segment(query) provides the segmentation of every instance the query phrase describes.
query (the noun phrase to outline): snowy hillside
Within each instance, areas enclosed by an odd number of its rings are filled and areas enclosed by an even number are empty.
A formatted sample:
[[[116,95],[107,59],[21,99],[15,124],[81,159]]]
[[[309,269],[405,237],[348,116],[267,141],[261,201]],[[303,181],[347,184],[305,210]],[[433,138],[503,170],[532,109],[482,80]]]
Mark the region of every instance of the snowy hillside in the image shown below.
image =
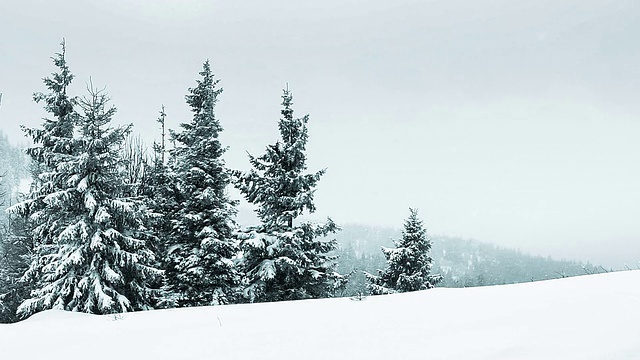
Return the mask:
[[[436,289],[413,293],[370,297],[362,301],[353,301],[347,298],[153,311],[115,316],[99,316],[51,311],[38,314],[20,323],[0,326],[0,359],[93,359],[173,359],[444,359],[640,359],[640,271],[629,271],[514,285],[459,289]]]

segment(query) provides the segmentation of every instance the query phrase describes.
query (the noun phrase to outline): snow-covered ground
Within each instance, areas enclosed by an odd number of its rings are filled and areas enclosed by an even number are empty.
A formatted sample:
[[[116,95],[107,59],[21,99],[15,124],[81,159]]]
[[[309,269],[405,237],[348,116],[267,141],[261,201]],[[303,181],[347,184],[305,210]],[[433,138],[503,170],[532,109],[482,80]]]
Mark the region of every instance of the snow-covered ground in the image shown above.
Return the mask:
[[[429,359],[640,359],[640,271],[629,271],[523,284],[465,289],[435,289],[414,293],[369,297],[362,301],[354,301],[347,298],[153,311],[114,316],[101,316],[55,311],[40,313],[21,323],[0,326],[0,359],[94,360],[109,359],[193,359]]]

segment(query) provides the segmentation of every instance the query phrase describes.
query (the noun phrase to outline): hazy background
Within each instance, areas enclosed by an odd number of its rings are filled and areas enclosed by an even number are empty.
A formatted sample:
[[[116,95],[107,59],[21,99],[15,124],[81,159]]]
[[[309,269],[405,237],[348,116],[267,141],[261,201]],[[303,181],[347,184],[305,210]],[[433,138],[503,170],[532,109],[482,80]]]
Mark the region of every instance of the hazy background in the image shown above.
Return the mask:
[[[106,86],[117,108],[116,123],[132,122],[148,143],[160,136],[155,120],[162,103],[166,106],[168,126],[174,128],[191,118],[183,96],[195,83],[204,60],[209,58],[224,90],[216,111],[225,129],[221,140],[230,147],[226,157],[229,167],[248,170],[246,151],[256,154],[276,139],[282,89],[287,81],[293,91],[296,115],[310,114],[309,170],[328,168],[316,194],[318,217],[330,216],[339,223],[357,223],[401,227],[410,207],[418,207],[430,233],[469,237],[538,254],[593,261],[616,267],[640,261],[640,10],[636,1],[493,1],[379,1],[176,1],[39,1],[3,1],[0,7],[0,92],[4,92],[0,114],[0,127],[16,143],[25,142],[18,125],[38,126],[45,111],[31,100],[32,92],[45,90],[40,79],[55,69],[49,58],[58,51],[61,38],[66,37],[70,69],[77,76],[70,93],[83,94],[90,75],[97,86]],[[251,214],[244,204],[240,215],[245,219]]]

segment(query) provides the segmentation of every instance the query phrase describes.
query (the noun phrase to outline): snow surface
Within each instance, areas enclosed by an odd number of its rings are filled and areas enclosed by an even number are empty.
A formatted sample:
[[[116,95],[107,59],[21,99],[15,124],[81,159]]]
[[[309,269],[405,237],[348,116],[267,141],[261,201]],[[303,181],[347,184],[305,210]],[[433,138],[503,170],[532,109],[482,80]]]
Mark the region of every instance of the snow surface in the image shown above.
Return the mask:
[[[43,359],[54,360],[93,359],[190,359],[492,359],[640,359],[640,271],[629,271],[522,284],[464,289],[434,289],[406,294],[371,296],[360,302],[346,298],[149,311],[113,316],[99,316],[58,311],[39,313],[20,323],[0,326],[0,359]]]

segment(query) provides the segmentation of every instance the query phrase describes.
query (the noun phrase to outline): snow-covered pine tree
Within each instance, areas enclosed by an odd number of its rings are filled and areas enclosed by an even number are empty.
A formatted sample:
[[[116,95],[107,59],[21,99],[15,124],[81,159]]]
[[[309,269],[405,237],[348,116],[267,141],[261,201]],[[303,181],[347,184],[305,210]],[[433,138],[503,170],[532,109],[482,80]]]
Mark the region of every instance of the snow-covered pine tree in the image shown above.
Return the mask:
[[[401,240],[394,241],[396,248],[381,248],[387,260],[387,267],[383,270],[378,270],[378,276],[366,273],[369,283],[369,291],[375,295],[402,292],[408,292],[433,288],[441,279],[441,275],[434,275],[430,274],[433,260],[428,254],[431,248],[431,241],[428,237],[422,222],[417,215],[417,210],[410,208],[410,216],[405,222]]]
[[[77,98],[68,96],[67,89],[74,77],[69,69],[66,58],[66,46],[64,40],[60,43],[62,50],[51,58],[58,70],[42,80],[49,92],[45,93],[37,92],[33,97],[36,103],[44,102],[44,109],[52,116],[43,119],[42,126],[35,128],[22,127],[23,131],[32,139],[34,145],[26,150],[31,159],[31,173],[32,181],[30,190],[25,199],[6,210],[16,219],[22,219],[25,229],[20,230],[26,234],[16,234],[14,229],[12,235],[34,242],[25,247],[32,249],[29,267],[23,277],[21,285],[25,288],[34,287],[39,280],[42,267],[46,265],[50,255],[56,251],[55,237],[59,231],[61,220],[60,215],[43,201],[50,195],[67,187],[66,180],[58,174],[58,166],[75,152],[75,143],[73,139],[75,125],[78,115],[75,109]]]
[[[170,152],[172,159],[170,164],[177,183],[175,203],[180,205],[171,215],[172,223],[172,231],[165,261],[166,265],[166,289],[175,306],[183,307],[225,304],[234,302],[241,277],[233,260],[238,250],[233,237],[235,225],[236,203],[228,197],[227,188],[230,182],[230,172],[226,167],[221,155],[227,150],[219,141],[219,134],[223,129],[215,115],[215,106],[222,89],[217,87],[219,80],[214,79],[208,59],[204,64],[196,87],[189,89],[186,101],[194,115],[191,122],[181,124],[182,131],[171,133],[176,145]]]
[[[30,286],[21,279],[29,266],[33,249],[33,243],[28,231],[29,227],[27,217],[12,216],[8,223],[0,229],[0,323],[10,323],[20,320],[16,313],[18,307],[29,295]]]
[[[292,93],[287,89],[283,92],[282,117],[278,124],[282,140],[266,147],[266,153],[258,157],[248,156],[253,169],[247,173],[236,172],[236,186],[248,201],[258,206],[257,212],[262,224],[257,227],[249,228],[241,235],[242,265],[246,283],[245,296],[252,302],[275,301],[328,297],[346,283],[346,278],[335,271],[335,257],[328,254],[337,247],[335,240],[324,240],[318,239],[340,230],[330,218],[324,225],[305,222],[294,224],[294,220],[306,210],[310,212],[316,211],[313,199],[315,188],[321,176],[325,173],[324,169],[312,174],[304,174],[306,163],[307,124],[309,117],[293,118]]]
[[[123,166],[119,157],[121,145],[132,126],[113,128],[109,126],[116,109],[107,105],[109,100],[104,92],[89,88],[89,95],[79,102],[83,112],[78,121],[79,137],[73,141],[73,152],[59,159],[54,177],[60,179],[64,187],[51,193],[44,198],[43,216],[55,217],[50,223],[54,249],[46,255],[46,260],[40,271],[40,279],[30,297],[18,307],[18,314],[26,316],[38,311],[52,308],[100,314],[150,309],[152,289],[147,285],[162,273],[151,266],[154,254],[147,248],[145,241],[134,237],[144,231],[141,219],[147,212],[137,199],[121,197],[123,181],[120,171]]]
[[[51,74],[51,77],[43,79],[45,85],[50,92],[45,94],[38,92],[33,94],[34,101],[38,103],[44,102],[44,109],[53,116],[45,119],[41,127],[35,128],[21,127],[27,136],[31,138],[34,145],[26,150],[32,161],[32,183],[28,198],[10,209],[11,211],[43,220],[49,218],[39,213],[44,206],[43,199],[50,194],[66,187],[65,180],[56,175],[57,167],[62,160],[73,153],[75,144],[73,139],[75,124],[78,116],[74,108],[77,104],[77,98],[68,96],[67,88],[75,77],[70,71],[66,61],[66,46],[64,41],[61,42],[62,51],[51,58],[59,71]],[[52,224],[34,220],[36,240],[44,244],[50,244],[52,237],[50,231]]]
[[[150,197],[154,204],[153,208],[155,212],[161,215],[167,215],[177,208],[175,201],[177,195],[176,183],[176,179],[171,167],[167,166],[165,159],[166,152],[165,139],[166,135],[165,130],[165,122],[166,114],[163,106],[157,121],[161,124],[161,143],[154,142],[153,147],[153,158],[146,175],[145,194]],[[167,227],[163,225],[163,228]]]
[[[45,119],[41,127],[37,128],[22,128],[26,135],[32,138],[34,145],[26,151],[36,163],[43,164],[46,168],[41,171],[54,170],[61,156],[68,155],[73,152],[73,134],[77,114],[74,108],[77,104],[77,98],[68,96],[67,89],[74,78],[67,64],[66,57],[66,45],[64,40],[60,43],[62,50],[52,59],[59,72],[51,73],[51,77],[43,78],[44,84],[50,92],[45,94],[40,92],[34,93],[33,98],[36,103],[44,102],[44,109],[54,117]],[[33,180],[36,185],[41,181],[40,177],[36,176]],[[52,184],[43,184],[44,188],[49,188]]]
[[[178,209],[178,205],[176,201],[178,197],[176,178],[170,167],[166,166],[165,157],[166,150],[165,145],[165,122],[166,114],[163,105],[158,121],[161,125],[161,142],[152,144],[153,156],[144,177],[145,183],[141,188],[143,191],[143,196],[151,212],[148,223],[148,227],[152,230],[154,236],[151,242],[153,251],[159,255],[157,266],[162,269],[167,269],[167,264],[166,251],[171,242],[172,232],[172,217]],[[163,290],[156,306],[162,308],[176,306],[171,296],[166,297],[166,292]]]
[[[18,320],[15,314],[17,307],[29,293],[27,284],[20,281],[31,260],[32,241],[26,234],[26,223],[22,217],[10,216],[4,212],[7,207],[17,200],[15,191],[26,174],[27,162],[23,149],[11,145],[6,135],[0,130],[0,208],[4,210],[0,212],[0,323],[13,322]]]

